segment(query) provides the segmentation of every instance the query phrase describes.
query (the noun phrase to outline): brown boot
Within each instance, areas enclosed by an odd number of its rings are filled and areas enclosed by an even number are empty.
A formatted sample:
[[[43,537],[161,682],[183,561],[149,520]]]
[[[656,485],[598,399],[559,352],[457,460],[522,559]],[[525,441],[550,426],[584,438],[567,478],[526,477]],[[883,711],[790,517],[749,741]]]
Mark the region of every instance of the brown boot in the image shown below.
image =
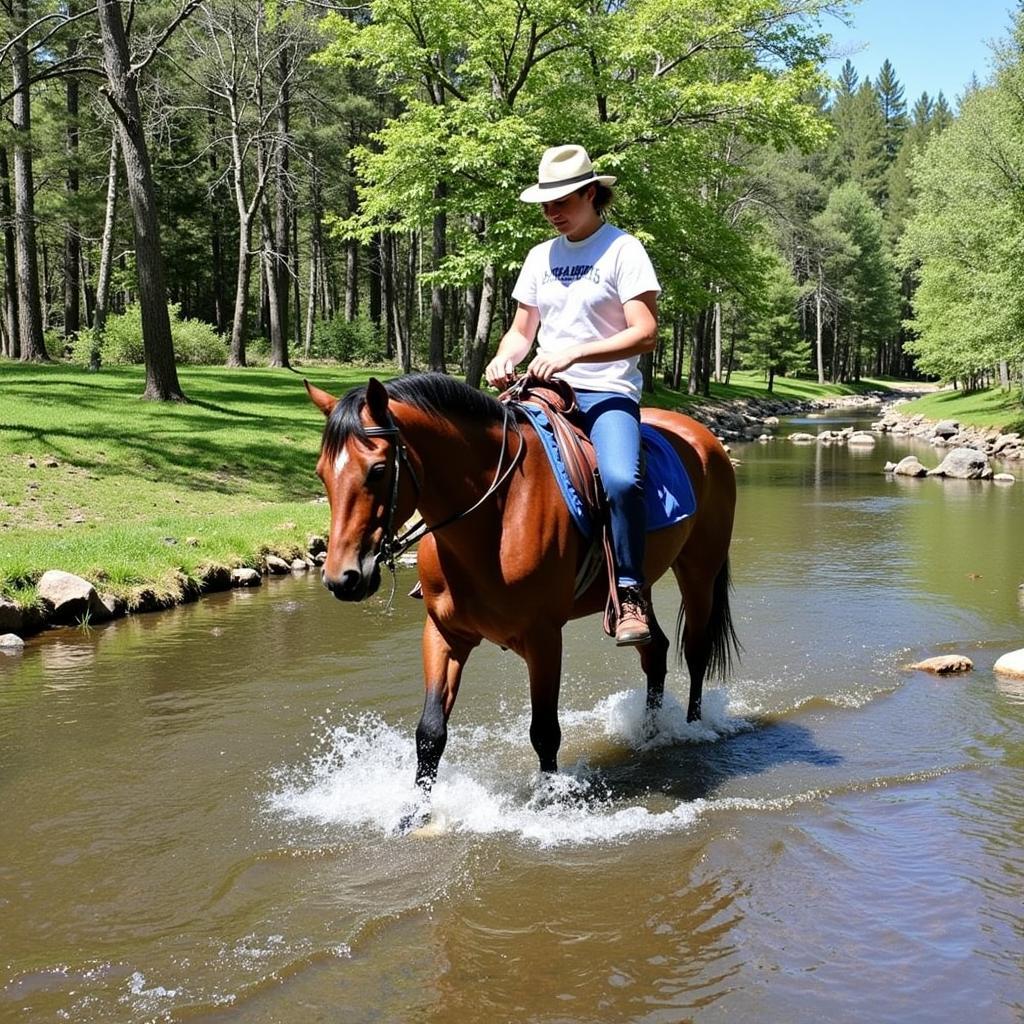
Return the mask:
[[[615,631],[615,641],[618,646],[641,646],[650,642],[651,636],[648,621],[648,604],[640,587],[623,587],[619,592],[620,612]]]

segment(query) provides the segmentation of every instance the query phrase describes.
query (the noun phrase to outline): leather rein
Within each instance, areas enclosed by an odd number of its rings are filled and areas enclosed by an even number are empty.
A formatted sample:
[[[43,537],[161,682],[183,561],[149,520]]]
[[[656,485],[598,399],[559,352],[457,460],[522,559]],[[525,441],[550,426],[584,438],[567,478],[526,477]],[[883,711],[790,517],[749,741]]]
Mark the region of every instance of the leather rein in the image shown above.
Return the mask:
[[[509,405],[503,405],[502,444],[494,477],[484,494],[469,507],[453,514],[430,526],[421,518],[401,534],[395,530],[395,519],[399,502],[399,489],[402,465],[407,469],[418,496],[421,492],[420,482],[408,456],[408,450],[397,424],[388,412],[388,426],[364,427],[365,434],[370,437],[394,438],[394,453],[392,478],[382,539],[375,557],[376,566],[385,565],[394,577],[396,572],[396,560],[405,552],[425,536],[466,518],[493,496],[516,468],[524,452],[525,444],[521,427]],[[510,432],[514,432],[519,440],[515,452],[506,466]]]

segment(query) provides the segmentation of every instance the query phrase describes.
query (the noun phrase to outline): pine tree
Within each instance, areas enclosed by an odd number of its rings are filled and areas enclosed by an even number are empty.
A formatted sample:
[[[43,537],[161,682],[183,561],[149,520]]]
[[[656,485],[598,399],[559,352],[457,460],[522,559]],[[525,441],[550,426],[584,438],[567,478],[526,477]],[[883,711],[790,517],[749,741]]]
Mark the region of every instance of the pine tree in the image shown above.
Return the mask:
[[[885,126],[885,151],[887,161],[891,164],[896,158],[902,137],[908,126],[906,106],[904,95],[904,88],[897,78],[892,64],[887,58],[881,67],[876,84],[877,93]]]

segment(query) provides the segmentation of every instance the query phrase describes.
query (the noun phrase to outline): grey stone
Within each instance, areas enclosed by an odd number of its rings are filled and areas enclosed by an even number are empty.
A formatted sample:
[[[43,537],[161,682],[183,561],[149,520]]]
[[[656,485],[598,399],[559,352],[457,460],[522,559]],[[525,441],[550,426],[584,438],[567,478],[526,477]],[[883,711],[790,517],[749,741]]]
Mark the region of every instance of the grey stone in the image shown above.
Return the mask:
[[[928,472],[925,466],[913,455],[908,455],[895,465],[893,472],[896,475],[915,477],[925,476]]]
[[[960,426],[957,421],[949,420],[943,420],[936,424],[933,431],[934,435],[946,439],[954,436],[960,431]]]
[[[1016,477],[1012,474],[1006,473],[995,473],[992,478],[994,482],[1003,483],[1013,483],[1016,481]]]
[[[940,465],[929,473],[930,476],[942,476],[957,479],[980,479],[988,466],[988,460],[985,454],[974,449],[960,447],[951,450],[945,457]]]
[[[1024,679],[1024,648],[1002,655],[995,663],[993,668],[996,673],[1009,676],[1016,678]]]
[[[290,568],[292,572],[306,572],[310,567],[309,563],[304,559],[296,558],[291,561]]]
[[[968,657],[961,655],[944,655],[934,657],[912,664],[910,668],[916,670],[925,671],[940,675],[968,672],[973,669],[973,662]]]
[[[0,596],[0,633],[11,633],[20,631],[22,627],[24,618],[22,610],[15,602],[7,598]]]
[[[315,556],[327,550],[327,543],[324,537],[317,535],[309,535],[307,543],[307,549],[311,555]]]
[[[126,614],[127,606],[124,599],[116,595],[108,593],[100,593],[99,598],[105,609],[105,617],[109,619],[122,617]]]
[[[48,570],[42,576],[37,587],[39,596],[46,609],[48,620],[60,624],[72,624],[82,621],[101,621],[109,617],[107,610],[92,584],[79,576],[59,570]]]
[[[816,442],[816,435],[804,432],[796,432],[798,433],[791,434],[788,439],[792,442],[798,444],[807,444]]]
[[[859,431],[851,434],[848,439],[849,445],[862,446],[872,446],[876,444],[877,440],[874,435],[863,431]]]
[[[884,466],[883,472],[887,473],[891,473],[895,471],[897,464],[891,461],[887,461]]]
[[[13,653],[24,649],[24,640],[19,636],[11,631],[0,635],[0,650]]]
[[[314,560],[315,564],[319,565],[323,565],[326,561],[327,557],[327,551],[321,551],[314,556]]]
[[[267,571],[272,575],[284,575],[290,573],[291,569],[291,565],[283,559],[275,555],[268,555],[266,558]]]
[[[234,587],[253,587],[262,585],[262,577],[258,571],[247,567],[237,567],[231,570],[231,582]]]

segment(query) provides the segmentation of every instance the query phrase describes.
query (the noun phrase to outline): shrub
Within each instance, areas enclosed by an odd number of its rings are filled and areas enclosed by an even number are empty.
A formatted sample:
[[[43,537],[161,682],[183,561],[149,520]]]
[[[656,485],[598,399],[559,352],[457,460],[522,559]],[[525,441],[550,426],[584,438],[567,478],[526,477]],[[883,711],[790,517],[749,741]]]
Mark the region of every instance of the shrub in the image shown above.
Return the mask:
[[[385,342],[382,331],[367,316],[360,316],[351,322],[346,322],[344,317],[337,316],[332,319],[318,322],[314,327],[313,354],[319,358],[333,359],[342,362],[373,363],[382,361],[385,357]]]
[[[179,304],[170,304],[168,310],[171,320],[171,327],[176,363],[197,365],[213,365],[225,363],[227,354],[226,344],[211,325],[199,320],[181,319]],[[116,365],[139,364],[144,361],[140,307],[136,304],[128,307],[123,314],[109,314],[100,349],[103,363]],[[83,329],[71,345],[71,357],[74,362],[89,365],[94,342],[94,332],[90,329]]]

